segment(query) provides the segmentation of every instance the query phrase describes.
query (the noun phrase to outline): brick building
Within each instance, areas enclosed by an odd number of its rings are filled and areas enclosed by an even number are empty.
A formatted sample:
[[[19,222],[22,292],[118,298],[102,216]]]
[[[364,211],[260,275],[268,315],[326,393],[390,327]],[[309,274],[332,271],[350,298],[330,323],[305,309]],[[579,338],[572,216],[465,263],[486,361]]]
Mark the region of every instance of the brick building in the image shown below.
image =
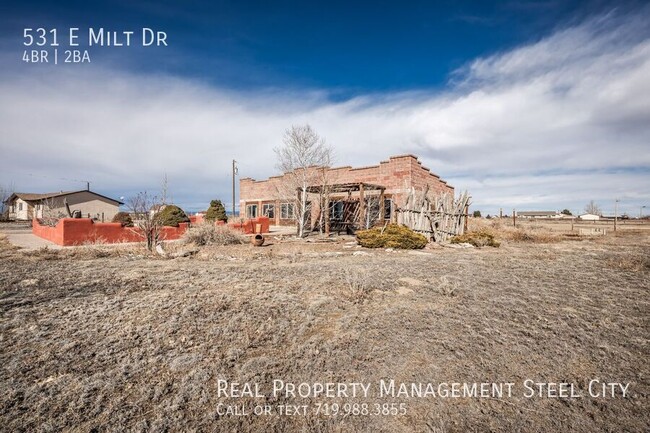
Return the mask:
[[[362,210],[369,209],[368,215],[375,211],[374,219],[393,220],[396,207],[401,206],[411,188],[418,190],[428,187],[431,192],[440,194],[445,193],[454,194],[454,188],[421,164],[417,157],[412,155],[402,155],[391,157],[377,165],[355,168],[348,166],[327,169],[327,181],[331,188],[328,199],[329,203],[329,214],[333,221],[350,219],[352,214],[358,211],[360,201]],[[250,218],[267,215],[275,225],[288,225],[295,224],[294,214],[296,205],[296,196],[288,197],[283,186],[287,183],[284,174],[259,181],[249,178],[240,178],[240,215]],[[314,199],[311,222],[313,227],[319,213],[319,206]],[[366,225],[371,225],[371,218],[369,215]]]

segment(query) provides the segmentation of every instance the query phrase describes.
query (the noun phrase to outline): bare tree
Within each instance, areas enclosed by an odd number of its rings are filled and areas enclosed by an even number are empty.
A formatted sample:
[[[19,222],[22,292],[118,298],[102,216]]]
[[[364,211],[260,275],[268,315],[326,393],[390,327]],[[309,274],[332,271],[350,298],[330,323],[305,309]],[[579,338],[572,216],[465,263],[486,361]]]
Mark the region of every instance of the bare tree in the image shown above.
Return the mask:
[[[151,251],[159,244],[162,225],[159,218],[156,217],[156,214],[161,205],[160,200],[157,196],[153,196],[146,192],[141,192],[127,200],[127,207],[132,214],[132,218],[134,222],[135,229],[139,230],[145,235],[147,249]]]
[[[8,219],[9,215],[9,209],[5,202],[15,191],[15,187],[13,183],[6,185],[0,185],[0,220]]]
[[[602,213],[601,209],[592,199],[585,207],[585,212],[589,214],[597,215],[601,215]]]
[[[327,185],[327,173],[332,161],[333,151],[317,133],[308,124],[303,126],[293,126],[285,131],[283,140],[284,146],[274,149],[278,159],[277,168],[285,173],[284,180],[279,187],[281,197],[294,205],[294,217],[297,223],[299,237],[305,236],[307,223],[311,213],[311,208],[308,198],[308,187],[316,185]]]
[[[168,181],[167,174],[168,173],[164,172],[162,181],[161,190],[161,204],[164,205],[169,204],[167,203],[168,197]]]
[[[64,210],[65,208],[63,203],[53,198],[42,199],[39,204],[40,208],[34,208],[34,217],[38,217],[39,209],[41,214],[39,220],[42,225],[52,226],[52,227],[56,226],[59,220],[69,216]]]

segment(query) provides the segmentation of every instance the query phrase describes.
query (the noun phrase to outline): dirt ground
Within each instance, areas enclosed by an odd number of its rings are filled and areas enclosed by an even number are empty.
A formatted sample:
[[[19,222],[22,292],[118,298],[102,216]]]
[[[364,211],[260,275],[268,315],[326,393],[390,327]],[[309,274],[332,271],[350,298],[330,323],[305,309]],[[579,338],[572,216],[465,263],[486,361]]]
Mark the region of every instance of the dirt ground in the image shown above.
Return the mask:
[[[414,432],[511,432],[515,431],[634,432],[650,431],[650,305],[650,232],[627,230],[596,239],[568,238],[543,242],[503,242],[500,248],[433,248],[414,252],[360,249],[346,236],[334,242],[303,242],[269,239],[271,244],[257,249],[249,245],[203,248],[194,256],[169,259],[150,256],[137,247],[107,249],[91,246],[53,251],[48,249],[27,252],[0,244],[1,366],[0,431],[137,431]],[[290,382],[395,382],[515,382],[514,395],[500,398],[380,397],[374,391],[366,398],[297,398],[270,395],[274,378]],[[316,414],[312,411],[321,403],[366,404],[404,403],[406,414]],[[525,381],[574,383],[580,398],[525,397]],[[220,397],[217,384],[222,380],[260,384],[265,397]],[[630,383],[627,396],[599,398],[588,395],[588,383],[592,381]],[[272,415],[223,415],[224,404],[252,409],[261,403],[274,407]],[[307,415],[282,415],[275,412],[279,404],[309,405]]]

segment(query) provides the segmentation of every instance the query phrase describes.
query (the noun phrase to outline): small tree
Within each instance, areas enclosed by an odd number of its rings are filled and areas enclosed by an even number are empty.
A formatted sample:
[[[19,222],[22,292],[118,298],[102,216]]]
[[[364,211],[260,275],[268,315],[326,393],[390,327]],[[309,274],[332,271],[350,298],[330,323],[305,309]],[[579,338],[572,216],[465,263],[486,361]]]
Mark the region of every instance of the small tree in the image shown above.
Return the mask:
[[[175,205],[163,205],[157,213],[155,217],[159,221],[162,226],[174,227],[178,227],[180,223],[185,223],[190,222],[189,218],[183,210],[179,207]]]
[[[151,252],[157,246],[160,241],[160,236],[162,225],[160,218],[157,218],[157,211],[160,207],[160,200],[157,196],[153,196],[146,192],[141,192],[127,200],[127,206],[133,217],[135,228],[139,229],[145,237],[147,249]]]
[[[298,236],[302,237],[306,235],[307,222],[311,214],[311,207],[308,201],[308,187],[316,185],[327,186],[327,175],[328,169],[331,164],[333,151],[317,133],[308,124],[303,126],[293,126],[285,132],[282,147],[274,149],[278,159],[277,168],[285,174],[283,182],[279,187],[281,198],[289,201],[294,204],[294,216],[297,222]]]
[[[205,219],[209,221],[220,221],[227,222],[228,218],[227,217],[225,208],[223,204],[220,200],[212,200],[208,209],[205,215]]]
[[[112,222],[115,223],[119,223],[124,227],[133,227],[134,225],[133,221],[129,213],[125,212],[119,212],[113,217]]]
[[[570,210],[566,209],[565,209],[561,211],[561,214],[565,215],[572,216],[572,214]]]
[[[5,220],[9,218],[9,208],[6,204],[5,201],[15,192],[15,188],[13,183],[6,185],[0,185],[0,220]]]
[[[40,224],[55,227],[60,219],[70,217],[65,210],[66,209],[62,203],[53,198],[48,198],[40,201],[41,216],[39,220]],[[37,215],[37,210],[35,210],[35,216]]]
[[[478,218],[482,217],[481,216],[481,214],[480,210],[477,210],[473,212],[473,217]]]
[[[585,212],[588,214],[599,215],[603,214],[599,206],[592,200],[585,206]]]

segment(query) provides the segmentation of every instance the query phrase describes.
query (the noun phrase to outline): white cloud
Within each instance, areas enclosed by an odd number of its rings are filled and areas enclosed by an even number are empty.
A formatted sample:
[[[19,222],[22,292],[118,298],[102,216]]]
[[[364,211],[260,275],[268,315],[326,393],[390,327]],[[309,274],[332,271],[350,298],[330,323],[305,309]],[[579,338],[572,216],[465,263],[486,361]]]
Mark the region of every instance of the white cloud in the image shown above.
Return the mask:
[[[158,187],[163,171],[167,171],[176,201],[191,208],[202,208],[211,197],[230,199],[230,165],[233,158],[240,161],[240,175],[261,178],[275,174],[273,148],[280,144],[283,131],[292,124],[309,122],[335,147],[340,165],[370,165],[389,156],[407,152],[419,155],[425,164],[459,189],[469,189],[477,207],[493,213],[500,208],[580,208],[591,199],[607,203],[620,196],[631,211],[650,201],[650,34],[643,25],[650,16],[647,8],[635,17],[608,15],[556,33],[532,44],[469,63],[443,93],[422,91],[356,97],[341,103],[328,102],[325,90],[302,93],[294,91],[237,92],[179,78],[160,76],[144,76],[108,68],[24,65],[17,71],[4,72],[0,84],[0,183],[14,182],[22,189],[43,190],[74,187],[55,178],[91,179],[95,189],[117,196]]]

